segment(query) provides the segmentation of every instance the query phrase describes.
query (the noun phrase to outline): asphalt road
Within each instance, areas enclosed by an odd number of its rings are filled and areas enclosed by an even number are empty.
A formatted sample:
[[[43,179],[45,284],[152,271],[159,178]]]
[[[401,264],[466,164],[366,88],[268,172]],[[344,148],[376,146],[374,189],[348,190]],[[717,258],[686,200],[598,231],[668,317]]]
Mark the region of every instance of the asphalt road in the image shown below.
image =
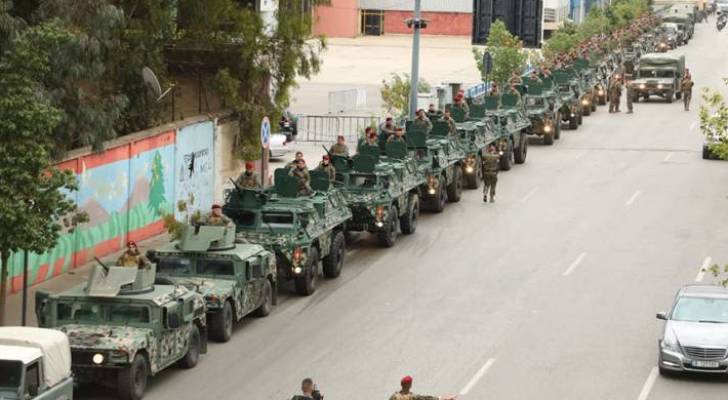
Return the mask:
[[[728,264],[728,163],[701,160],[697,111],[683,112],[681,103],[654,102],[636,104],[636,113],[610,115],[603,106],[577,132],[566,131],[552,148],[532,142],[526,163],[500,175],[496,204],[483,204],[480,191],[467,191],[459,204],[450,204],[441,215],[422,215],[416,234],[400,238],[393,249],[381,249],[366,235],[352,245],[342,277],[325,283],[308,299],[286,294],[269,318],[245,320],[228,344],[214,344],[195,370],[169,370],[154,378],[146,399],[288,399],[304,376],[312,376],[328,399],[366,400],[385,399],[397,388],[400,376],[413,374],[416,392],[462,395],[462,399],[591,399],[725,399],[728,380],[691,377],[668,379],[656,376],[657,340],[662,326],[654,314],[666,309],[679,286],[695,281],[706,258]],[[728,67],[728,49],[712,24],[700,24],[693,42],[677,51],[685,53],[697,87],[717,86]]]

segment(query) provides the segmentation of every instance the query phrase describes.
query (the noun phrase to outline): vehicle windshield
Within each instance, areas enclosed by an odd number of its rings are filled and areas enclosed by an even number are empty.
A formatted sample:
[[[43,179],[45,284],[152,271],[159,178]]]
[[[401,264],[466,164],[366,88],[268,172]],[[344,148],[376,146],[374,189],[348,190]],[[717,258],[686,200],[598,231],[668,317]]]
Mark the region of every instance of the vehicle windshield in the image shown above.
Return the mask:
[[[199,274],[216,275],[222,275],[231,276],[235,275],[234,264],[232,260],[214,260],[201,258],[197,260],[197,271]]]
[[[364,189],[368,189],[375,188],[379,187],[378,182],[378,177],[374,174],[350,174],[349,186],[355,188]]]
[[[526,97],[526,106],[532,107],[535,106],[542,106],[546,103],[544,103],[544,99],[540,97]]]
[[[680,297],[674,307],[672,314],[671,319],[676,321],[695,322],[722,323],[728,323],[728,299],[707,298],[695,297]]]
[[[277,211],[262,212],[262,218],[263,224],[273,229],[278,228],[289,229],[293,227],[294,221],[294,216],[293,212]]]
[[[4,360],[0,360],[0,393],[8,389],[12,389],[14,393],[20,385],[22,373],[23,365],[20,361]]]
[[[98,304],[79,302],[71,303],[58,303],[57,311],[59,320],[72,321],[78,323],[93,323],[108,322],[116,324],[141,323],[148,323],[150,319],[149,307],[143,305],[123,304]]]
[[[674,70],[657,69],[643,69],[639,71],[639,78],[674,78]]]
[[[192,265],[192,261],[189,259],[178,257],[162,257],[159,261],[157,265],[157,272],[176,275],[192,274],[193,270]]]

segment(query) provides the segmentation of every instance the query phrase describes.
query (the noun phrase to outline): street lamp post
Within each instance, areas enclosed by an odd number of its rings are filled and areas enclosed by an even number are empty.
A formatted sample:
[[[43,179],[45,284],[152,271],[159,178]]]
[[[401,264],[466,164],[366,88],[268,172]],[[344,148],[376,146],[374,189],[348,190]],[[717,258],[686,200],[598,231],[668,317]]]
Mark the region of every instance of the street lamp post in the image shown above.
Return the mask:
[[[419,58],[420,36],[420,29],[424,27],[421,18],[421,0],[415,0],[414,11],[414,20],[407,20],[407,25],[414,28],[413,37],[412,61],[411,72],[411,82],[409,108],[409,118],[414,119],[416,115],[418,95],[419,71]]]

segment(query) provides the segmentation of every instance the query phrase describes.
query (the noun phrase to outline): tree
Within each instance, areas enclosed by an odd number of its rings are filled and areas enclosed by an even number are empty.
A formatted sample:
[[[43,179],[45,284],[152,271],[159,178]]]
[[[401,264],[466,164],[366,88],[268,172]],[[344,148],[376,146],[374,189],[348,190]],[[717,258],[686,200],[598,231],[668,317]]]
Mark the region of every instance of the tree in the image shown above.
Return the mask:
[[[148,203],[148,207],[157,215],[162,215],[162,211],[161,207],[167,202],[165,195],[164,180],[164,166],[163,166],[161,154],[157,151],[154,156],[152,163],[151,172],[152,174],[150,182],[150,190]]]
[[[411,82],[410,76],[406,73],[401,75],[393,73],[389,81],[383,79],[380,93],[383,101],[388,113],[394,114],[398,117],[405,117],[409,111],[409,106]],[[418,93],[426,93],[430,91],[431,87],[424,79],[420,78],[418,85]]]
[[[485,51],[489,51],[493,59],[493,66],[490,78],[502,86],[509,80],[513,72],[520,74],[522,73],[526,63],[527,55],[523,50],[521,41],[515,36],[510,33],[502,21],[498,20],[492,24],[485,49],[473,48],[473,54],[483,77],[485,77],[484,67],[482,63],[483,55]]]
[[[0,282],[0,326],[4,323],[5,302],[8,276],[8,263],[11,253],[22,250],[42,253],[55,246],[62,227],[61,218],[76,210],[75,204],[64,194],[77,189],[75,178],[69,171],[57,171],[51,164],[51,151],[55,145],[52,133],[61,120],[61,112],[50,104],[45,88],[40,83],[50,68],[49,54],[35,47],[36,39],[40,36],[52,35],[53,32],[41,27],[28,29],[10,42],[10,46],[0,63],[0,160],[0,176],[4,177],[3,185],[0,185]]]
[[[709,144],[709,148],[713,154],[724,160],[728,160],[728,105],[726,105],[725,98],[719,91],[703,88],[701,93],[704,103],[699,108],[700,127]],[[728,79],[724,79],[724,84],[728,86]]]

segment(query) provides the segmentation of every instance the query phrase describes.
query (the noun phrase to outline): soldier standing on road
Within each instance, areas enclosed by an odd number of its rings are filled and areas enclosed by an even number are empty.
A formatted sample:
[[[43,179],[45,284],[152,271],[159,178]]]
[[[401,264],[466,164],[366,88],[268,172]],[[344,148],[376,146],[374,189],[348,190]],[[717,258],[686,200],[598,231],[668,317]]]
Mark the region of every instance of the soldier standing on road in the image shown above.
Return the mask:
[[[628,109],[627,114],[632,114],[633,112],[633,102],[634,90],[633,85],[628,80],[626,83],[625,81],[626,93],[626,97],[627,107]]]
[[[198,225],[217,226],[223,226],[227,227],[229,226],[233,226],[233,221],[222,213],[222,207],[218,204],[213,204],[211,208],[211,212],[207,215],[200,221],[199,221]]]
[[[411,392],[411,388],[413,380],[412,376],[406,376],[401,379],[401,390],[397,392],[390,396],[389,400],[453,400],[457,397],[454,396],[448,397],[441,397],[426,395],[418,395]]]
[[[342,135],[338,135],[336,143],[330,147],[329,152],[330,154],[340,156],[349,157],[349,151],[348,147],[345,143],[345,137]]]
[[[312,190],[310,186],[310,175],[306,166],[305,160],[302,158],[297,160],[296,168],[290,169],[289,176],[295,177],[298,181],[299,190],[298,195],[306,195],[310,194]]]
[[[237,178],[236,182],[238,186],[243,188],[258,189],[260,188],[260,180],[258,174],[254,172],[254,163],[248,160],[245,164],[245,171]]]
[[[483,155],[481,164],[484,187],[483,188],[483,201],[488,202],[488,193],[490,193],[490,202],[493,203],[496,190],[498,169],[500,159],[501,155],[497,151],[495,144],[490,144],[487,148],[487,152]]]
[[[330,182],[334,182],[336,178],[336,172],[335,168],[331,163],[330,155],[323,155],[322,160],[319,164],[317,169],[326,173],[328,177]]]
[[[117,266],[146,268],[151,264],[148,258],[141,254],[136,243],[133,241],[128,241],[126,246],[127,248],[125,252],[121,255],[116,264]]]
[[[306,378],[302,381],[301,388],[302,394],[298,395],[294,395],[290,400],[323,400],[323,397],[316,387],[311,378]]]
[[[619,107],[619,103],[621,99],[621,90],[622,92],[621,82],[618,75],[614,75],[609,82],[609,86],[608,91],[610,100],[609,109],[610,113],[620,112]]]
[[[433,125],[432,123],[425,113],[426,112],[422,109],[417,110],[417,115],[412,125],[425,129],[428,134],[431,132]]]
[[[680,86],[682,93],[684,108],[685,111],[689,111],[690,104],[692,96],[692,89],[695,83],[692,81],[690,73],[687,68],[683,77],[681,81]]]
[[[297,151],[295,154],[295,159],[290,162],[286,164],[285,168],[288,169],[293,169],[297,166],[298,160],[303,159],[303,154],[301,151]]]

